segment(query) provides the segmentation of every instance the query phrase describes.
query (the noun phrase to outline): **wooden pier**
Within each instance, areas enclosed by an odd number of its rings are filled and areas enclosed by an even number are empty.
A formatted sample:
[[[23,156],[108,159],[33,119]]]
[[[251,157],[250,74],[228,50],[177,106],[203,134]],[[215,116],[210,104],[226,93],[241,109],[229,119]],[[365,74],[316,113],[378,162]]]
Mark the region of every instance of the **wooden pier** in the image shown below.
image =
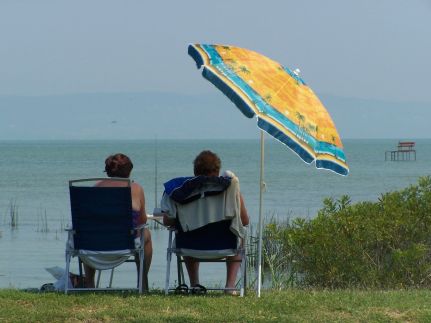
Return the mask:
[[[416,157],[415,142],[400,141],[397,146],[397,150],[390,151],[386,151],[385,154],[385,161],[415,161]]]

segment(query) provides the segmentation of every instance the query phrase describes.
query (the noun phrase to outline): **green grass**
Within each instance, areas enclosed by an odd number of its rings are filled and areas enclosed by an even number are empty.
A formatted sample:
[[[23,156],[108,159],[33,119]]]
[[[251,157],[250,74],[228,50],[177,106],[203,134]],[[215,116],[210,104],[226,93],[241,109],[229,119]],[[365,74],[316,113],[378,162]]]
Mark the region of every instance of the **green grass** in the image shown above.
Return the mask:
[[[173,295],[165,296],[157,291],[145,296],[112,294],[91,294],[67,295],[55,293],[32,293],[14,290],[0,290],[0,322],[44,322],[49,321],[64,322],[76,322],[80,321],[93,322],[145,321],[158,322],[164,321],[173,322],[198,321],[221,322],[253,321],[302,322],[431,322],[431,291],[423,290],[376,291],[344,290],[340,291],[292,290],[278,292],[265,290],[259,300],[252,292],[244,298],[223,296],[219,294],[203,296],[185,296]]]

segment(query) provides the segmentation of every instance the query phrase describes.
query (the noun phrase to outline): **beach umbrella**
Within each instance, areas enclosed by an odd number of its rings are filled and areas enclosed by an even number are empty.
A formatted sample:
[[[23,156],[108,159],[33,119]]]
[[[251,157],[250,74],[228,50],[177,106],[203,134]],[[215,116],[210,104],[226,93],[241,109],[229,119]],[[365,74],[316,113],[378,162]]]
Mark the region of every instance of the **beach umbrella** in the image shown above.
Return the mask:
[[[261,153],[259,217],[258,237],[257,293],[260,297],[261,281],[261,274],[263,210],[264,170],[264,131],[288,147],[306,163],[314,163],[317,168],[330,170],[341,175],[347,175],[349,171],[343,150],[343,146],[333,121],[323,105],[311,89],[299,75],[299,70],[293,71],[271,59],[256,52],[238,47],[222,45],[192,44],[188,48],[188,53],[196,62],[198,69],[203,66],[202,75],[226,95],[239,109],[248,118],[257,118],[257,125],[261,129],[260,142]]]

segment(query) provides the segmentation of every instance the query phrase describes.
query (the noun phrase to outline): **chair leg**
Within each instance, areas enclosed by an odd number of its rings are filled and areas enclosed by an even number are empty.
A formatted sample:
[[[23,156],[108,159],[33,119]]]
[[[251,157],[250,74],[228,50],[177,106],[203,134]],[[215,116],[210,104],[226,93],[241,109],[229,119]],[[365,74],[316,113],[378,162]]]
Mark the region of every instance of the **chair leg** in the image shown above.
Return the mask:
[[[143,281],[144,277],[143,276],[145,271],[144,264],[144,250],[143,252],[144,244],[143,246],[142,244],[141,249],[139,252],[139,269],[138,286],[139,294],[142,294],[143,292]],[[148,286],[147,287],[148,289]]]
[[[246,274],[246,255],[243,248],[241,255],[242,258],[241,263],[241,269],[240,267],[241,272],[241,276],[240,293],[240,297],[243,297],[245,292]]]
[[[168,293],[169,288],[170,272],[170,266],[172,255],[172,230],[169,231],[169,236],[167,252],[167,260],[165,286],[165,295],[169,294]]]
[[[81,258],[78,257],[78,267],[80,279],[80,283],[78,287],[82,287],[81,288],[85,287],[84,284],[84,280],[83,276],[84,278],[83,271],[83,264]]]
[[[247,277],[247,259],[245,259],[244,264],[245,269],[244,270],[244,296],[246,295],[247,287],[247,280],[248,282]]]
[[[99,288],[100,284],[101,270],[98,270],[97,280],[96,284],[96,288]]]
[[[177,269],[178,285],[185,283],[184,274],[182,263],[183,261],[182,256],[178,256],[177,254]]]
[[[181,264],[180,268],[181,274],[181,281],[184,285],[185,281],[184,270],[184,267],[182,265],[184,262],[184,260],[182,256],[181,257],[180,259],[181,261],[180,265]]]
[[[139,258],[139,262],[138,283],[138,290],[139,294],[143,294],[144,280],[145,278],[145,287],[147,291],[149,289],[148,282],[148,274],[145,261],[145,230],[143,227],[140,231],[140,246],[138,254]],[[145,274],[146,272],[145,277],[144,276],[144,272]]]
[[[169,294],[168,293],[169,288],[170,274],[170,270],[171,256],[171,251],[168,251],[167,260],[166,278],[165,281],[165,295]]]
[[[112,288],[113,277],[114,273],[114,268],[112,268],[111,271],[109,284],[109,288]]]
[[[69,277],[71,256],[69,252],[66,252],[66,268],[65,281],[65,294],[68,294],[68,281]]]

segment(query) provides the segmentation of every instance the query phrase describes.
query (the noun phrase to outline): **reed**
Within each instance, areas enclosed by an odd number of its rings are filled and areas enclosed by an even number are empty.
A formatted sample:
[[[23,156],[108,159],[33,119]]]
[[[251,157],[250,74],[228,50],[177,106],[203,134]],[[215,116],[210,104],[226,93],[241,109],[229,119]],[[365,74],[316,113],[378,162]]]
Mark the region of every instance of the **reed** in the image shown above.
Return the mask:
[[[49,232],[48,222],[47,213],[46,209],[43,210],[43,212],[40,208],[38,212],[37,223],[37,231],[40,232]]]
[[[11,199],[9,203],[9,211],[8,209],[9,218],[10,222],[9,223],[11,228],[17,228],[19,223],[18,206],[17,202],[15,199]]]
[[[285,251],[284,244],[279,235],[277,228],[284,228],[290,225],[290,219],[291,213],[288,213],[284,220],[279,220],[275,212],[269,212],[263,221],[262,267],[262,281],[267,287],[278,290],[294,286],[296,274],[292,271],[291,261],[292,263],[291,255]],[[250,223],[249,230],[246,241],[247,259],[247,287],[253,290],[257,281],[256,275],[258,247],[258,234],[256,229]]]
[[[67,221],[65,217],[64,213],[61,213],[60,224],[59,230],[60,232],[65,231],[65,230],[67,226]]]
[[[292,258],[291,253],[286,251],[284,244],[276,230],[271,230],[271,226],[276,228],[289,226],[289,220],[280,221],[274,217],[265,225],[263,249],[263,261],[264,273],[269,275],[270,288],[280,290],[294,286],[295,278],[294,280],[295,275],[291,268]]]

